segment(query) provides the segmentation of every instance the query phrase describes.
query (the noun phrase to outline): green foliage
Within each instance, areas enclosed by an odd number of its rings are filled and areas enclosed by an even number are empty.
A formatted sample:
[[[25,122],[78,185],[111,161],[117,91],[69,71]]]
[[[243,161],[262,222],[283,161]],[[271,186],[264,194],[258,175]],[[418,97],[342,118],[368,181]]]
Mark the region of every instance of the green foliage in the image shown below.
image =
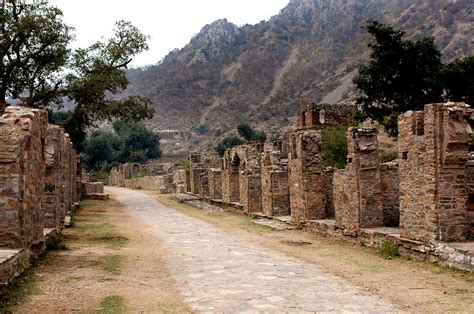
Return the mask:
[[[121,122],[117,122],[113,124],[114,132],[102,131],[96,130],[91,133],[84,143],[84,148],[82,157],[87,168],[91,170],[100,171],[106,173],[121,163],[132,162],[144,163],[150,159],[158,159],[161,155],[161,151],[159,147],[159,136],[153,132],[147,129],[143,123],[138,123],[128,124]]]
[[[334,167],[339,169],[343,169],[346,166],[347,162],[348,147],[347,144],[347,131],[343,129],[334,128],[329,130],[322,130],[322,157],[326,166]]]
[[[0,54],[0,107],[4,107],[6,103],[6,97],[18,98],[27,106],[45,107],[52,103],[60,103],[62,94],[58,93],[61,83],[57,76],[62,70],[68,59],[70,51],[66,46],[73,40],[72,29],[62,21],[62,12],[58,9],[47,5],[46,1],[38,1],[27,3],[15,1],[9,1],[0,5],[0,25],[1,29]]]
[[[376,21],[370,20],[363,26],[374,39],[374,43],[368,44],[371,51],[369,63],[360,67],[358,75],[354,78],[354,82],[361,94],[357,99],[357,103],[361,104],[366,115],[382,123],[389,134],[393,136],[397,135],[396,114],[411,110],[419,110],[423,108],[424,104],[442,101],[441,69],[442,70],[441,54],[431,37],[422,38],[414,41],[404,39],[405,33],[390,26]]]
[[[209,126],[206,124],[202,124],[204,125],[199,125],[196,129],[196,133],[200,135],[202,135],[206,134],[209,130]]]
[[[239,135],[240,136],[245,139],[246,142],[256,141],[265,142],[267,138],[266,134],[263,132],[255,131],[250,125],[246,124],[239,124],[237,127],[237,131]]]
[[[474,105],[474,56],[470,56],[463,59],[458,59],[444,66],[443,71],[443,82],[447,98],[452,101],[464,102],[470,105]]]
[[[124,313],[126,310],[126,302],[124,298],[118,295],[108,295],[101,300],[100,305],[100,310],[96,312],[99,313]]]
[[[215,146],[215,149],[219,156],[222,157],[224,156],[225,150],[236,146],[241,145],[245,142],[244,141],[238,137],[234,135],[230,135],[223,139],[220,143]]]
[[[398,152],[385,152],[387,153],[382,153],[379,158],[380,162],[383,163],[389,162],[397,159],[398,157]]]
[[[17,99],[25,106],[50,109],[61,108],[64,99],[72,103],[74,109],[66,117],[62,115],[58,121],[70,135],[77,149],[85,138],[85,130],[99,121],[112,121],[117,119],[128,122],[134,122],[153,117],[149,99],[139,96],[117,97],[129,84],[124,71],[135,55],[148,49],[147,37],[129,22],[120,21],[115,24],[114,36],[105,42],[98,42],[85,49],[78,49],[73,52],[67,48],[73,38],[72,29],[62,21],[62,12],[58,9],[48,5],[47,1],[20,1],[2,5],[0,12],[1,40],[0,46],[0,112],[6,105],[6,97]]]
[[[381,244],[379,248],[379,253],[384,257],[388,259],[390,259],[396,257],[400,255],[398,249],[398,247],[394,241],[390,240],[384,240]]]
[[[181,160],[175,163],[175,166],[179,167],[181,169],[189,169],[190,166],[189,161],[190,160],[184,159]]]
[[[48,250],[68,250],[68,248],[66,244],[65,245],[64,240],[62,236],[58,234],[53,234],[48,237],[46,241],[46,246]]]
[[[422,110],[425,104],[440,102],[444,100],[461,101],[471,104],[474,98],[474,57],[470,56],[444,65],[441,59],[441,54],[432,37],[426,37],[416,40],[404,40],[405,32],[395,29],[391,26],[371,19],[363,26],[374,39],[374,43],[368,44],[371,51],[370,59],[368,63],[359,67],[359,74],[354,78],[354,82],[361,94],[357,99],[357,103],[363,106],[363,118],[369,117],[382,123],[389,135],[394,136],[398,134],[397,118],[399,114],[409,110]]]

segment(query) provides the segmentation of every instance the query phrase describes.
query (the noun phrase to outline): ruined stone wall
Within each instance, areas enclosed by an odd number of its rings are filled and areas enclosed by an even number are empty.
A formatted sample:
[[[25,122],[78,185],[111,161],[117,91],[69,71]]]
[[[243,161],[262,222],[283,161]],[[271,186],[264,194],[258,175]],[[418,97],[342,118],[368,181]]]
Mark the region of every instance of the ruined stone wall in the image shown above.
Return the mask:
[[[222,180],[222,189],[223,201],[227,203],[240,203],[240,164],[241,160],[238,154],[234,154],[230,149],[225,151],[225,154],[223,159]]]
[[[222,173],[221,169],[212,168],[208,170],[209,190],[209,198],[212,200],[217,200],[222,199]]]
[[[468,114],[466,105],[462,103],[427,104],[422,111],[416,112],[410,111],[399,117],[399,150],[400,196],[400,235],[405,238],[430,243],[437,241],[461,241],[466,239],[468,235],[467,205],[468,197],[466,174],[467,170],[468,148],[472,131],[466,119]]]
[[[125,187],[135,189],[141,189],[153,191],[159,191],[161,194],[176,193],[177,184],[173,182],[173,174],[166,174],[168,175],[156,176],[148,176],[130,179],[125,181]]]
[[[199,183],[199,195],[201,198],[208,199],[209,197],[209,182],[208,171],[204,171],[200,174]]]
[[[331,168],[326,168],[323,173],[324,189],[326,200],[325,206],[326,218],[335,218],[334,192],[333,182],[335,169]]]
[[[343,169],[341,170],[335,170],[333,178],[333,187],[336,225],[341,227],[346,234],[350,234],[357,231],[359,228],[360,211],[359,210],[359,195],[357,183],[351,176],[351,174],[348,169]]]
[[[398,171],[398,162],[389,162],[381,165],[380,170],[382,189],[383,205],[384,221],[384,225],[390,227],[398,227],[400,219],[400,195],[399,191],[400,179]]]
[[[305,129],[314,128],[321,129],[330,128],[343,125],[348,126],[353,122],[353,118],[358,109],[356,105],[351,103],[337,104],[317,104],[312,101],[305,101],[300,107],[298,123],[298,129]]]
[[[380,227],[384,226],[384,213],[383,208],[382,185],[381,179],[377,137],[377,130],[374,128],[349,128],[347,137],[348,145],[348,163],[345,170],[336,171],[334,178],[334,194],[337,199],[335,206],[336,225],[347,233],[355,232],[361,228],[367,228]]]
[[[9,248],[21,248],[26,247],[32,243],[41,239],[43,235],[43,223],[42,198],[44,190],[44,174],[43,145],[47,131],[46,112],[38,110],[30,110],[18,107],[8,107],[0,118],[0,142],[2,146],[0,153],[0,192],[2,199],[0,206],[0,247]]]
[[[103,194],[104,192],[104,184],[101,182],[83,182],[82,185],[82,190],[85,196],[95,194]]]
[[[17,107],[8,107],[0,118],[0,193],[2,200],[0,204],[0,247],[16,249],[30,246],[43,238],[43,228],[51,228],[60,229],[64,222],[64,214],[77,199],[77,161],[76,156],[71,147],[67,147],[66,142],[67,138],[62,129],[56,126],[47,126],[47,111]]]
[[[61,165],[61,143],[64,137],[64,133],[59,126],[49,125],[47,129],[47,135],[45,141],[44,151],[45,167],[45,186],[43,198],[44,224],[44,228],[60,228],[62,225],[61,219],[65,214],[65,206],[60,205],[60,195],[64,193],[61,189],[64,189],[64,181],[62,180],[61,173],[62,168]]]
[[[468,213],[467,214],[469,226],[469,238],[474,239],[474,153],[470,151],[469,158],[467,165],[467,178],[468,200],[467,209]]]
[[[289,135],[288,175],[291,213],[292,219],[295,223],[306,222],[313,219],[322,219],[326,218],[326,195],[324,189],[323,161],[321,157],[321,135],[320,131],[310,130],[301,130]]]
[[[269,217],[276,216],[285,216],[290,214],[289,193],[288,181],[287,160],[283,161],[281,159],[281,153],[278,151],[267,151],[262,154],[261,163],[262,206],[262,210],[263,214]]]

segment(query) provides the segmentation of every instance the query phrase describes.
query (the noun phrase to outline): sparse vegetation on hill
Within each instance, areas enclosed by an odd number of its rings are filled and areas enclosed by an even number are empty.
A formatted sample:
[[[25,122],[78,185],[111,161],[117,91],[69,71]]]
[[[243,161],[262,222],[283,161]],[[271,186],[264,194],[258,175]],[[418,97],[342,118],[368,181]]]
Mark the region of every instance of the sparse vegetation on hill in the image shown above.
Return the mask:
[[[224,138],[221,142],[217,144],[214,148],[220,157],[224,157],[225,150],[246,143],[258,141],[259,142],[265,142],[267,138],[265,132],[261,131],[257,131],[253,129],[250,125],[246,124],[239,124],[236,128],[237,132],[240,137],[234,135],[230,135]]]
[[[236,26],[225,20],[220,20],[205,26],[188,45],[172,52],[159,64],[143,69],[133,69],[127,72],[131,83],[127,93],[136,93],[150,97],[157,114],[151,123],[165,128],[195,131],[195,136],[190,142],[213,136],[214,132],[202,133],[206,130],[197,126],[205,125],[208,130],[229,130],[241,123],[257,125],[269,134],[289,125],[287,117],[295,115],[301,100],[307,98],[332,103],[355,96],[355,87],[351,84],[358,65],[368,58],[367,45],[370,36],[360,27],[368,18],[374,18],[406,31],[407,39],[415,41],[422,37],[433,36],[445,62],[464,57],[472,52],[472,38],[474,34],[471,0],[450,1],[441,0],[425,1],[385,1],[379,0],[357,1],[333,0],[296,0],[290,2],[280,13],[269,20],[253,25]]]
[[[368,22],[363,26],[375,40],[368,45],[371,51],[369,63],[361,66],[354,82],[361,94],[357,99],[358,103],[362,105],[364,116],[369,117],[382,123],[389,134],[396,137],[398,131],[397,122],[399,114],[411,110],[422,110],[425,104],[447,101],[468,101],[472,94],[474,67],[473,56],[444,65],[441,58],[441,53],[432,37],[425,37],[415,40],[406,39],[404,31],[398,30],[391,26],[373,20]],[[442,96],[445,89],[447,91],[446,96]]]

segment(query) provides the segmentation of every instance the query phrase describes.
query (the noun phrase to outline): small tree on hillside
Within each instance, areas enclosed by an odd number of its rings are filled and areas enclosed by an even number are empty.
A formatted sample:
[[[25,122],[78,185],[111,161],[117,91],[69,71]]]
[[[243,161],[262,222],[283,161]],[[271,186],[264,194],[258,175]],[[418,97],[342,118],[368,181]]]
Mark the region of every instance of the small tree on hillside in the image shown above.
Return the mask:
[[[368,45],[371,50],[370,59],[367,64],[360,67],[358,75],[354,78],[354,82],[361,94],[357,99],[357,103],[362,105],[365,116],[372,118],[382,123],[390,135],[397,135],[397,114],[410,110],[421,110],[425,104],[441,101],[443,89],[441,77],[442,69],[441,54],[431,37],[422,38],[414,41],[403,39],[405,33],[390,26],[376,21],[369,21],[363,26],[374,39],[374,42]]]

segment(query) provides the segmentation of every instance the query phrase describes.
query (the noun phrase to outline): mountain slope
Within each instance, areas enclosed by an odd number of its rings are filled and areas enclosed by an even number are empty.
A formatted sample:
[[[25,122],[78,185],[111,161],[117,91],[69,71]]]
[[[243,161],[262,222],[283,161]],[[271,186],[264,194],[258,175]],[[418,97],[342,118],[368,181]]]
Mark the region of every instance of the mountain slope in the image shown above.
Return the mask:
[[[474,3],[470,0],[392,0],[291,0],[288,5],[268,21],[257,24],[238,27],[224,19],[208,24],[184,48],[171,52],[159,65],[129,71],[130,84],[129,93],[137,93],[150,97],[153,101],[156,114],[152,124],[161,129],[169,128],[202,132],[219,129],[224,131],[243,121],[250,122],[268,130],[276,130],[288,124],[288,117],[295,114],[300,100],[308,97],[318,101],[336,102],[353,94],[352,78],[356,72],[357,65],[368,56],[367,46],[368,36],[360,27],[364,20],[374,18],[389,22],[402,29],[412,38],[429,35],[434,36],[446,59],[461,57],[472,53],[474,33]],[[208,131],[207,135],[215,134]]]

